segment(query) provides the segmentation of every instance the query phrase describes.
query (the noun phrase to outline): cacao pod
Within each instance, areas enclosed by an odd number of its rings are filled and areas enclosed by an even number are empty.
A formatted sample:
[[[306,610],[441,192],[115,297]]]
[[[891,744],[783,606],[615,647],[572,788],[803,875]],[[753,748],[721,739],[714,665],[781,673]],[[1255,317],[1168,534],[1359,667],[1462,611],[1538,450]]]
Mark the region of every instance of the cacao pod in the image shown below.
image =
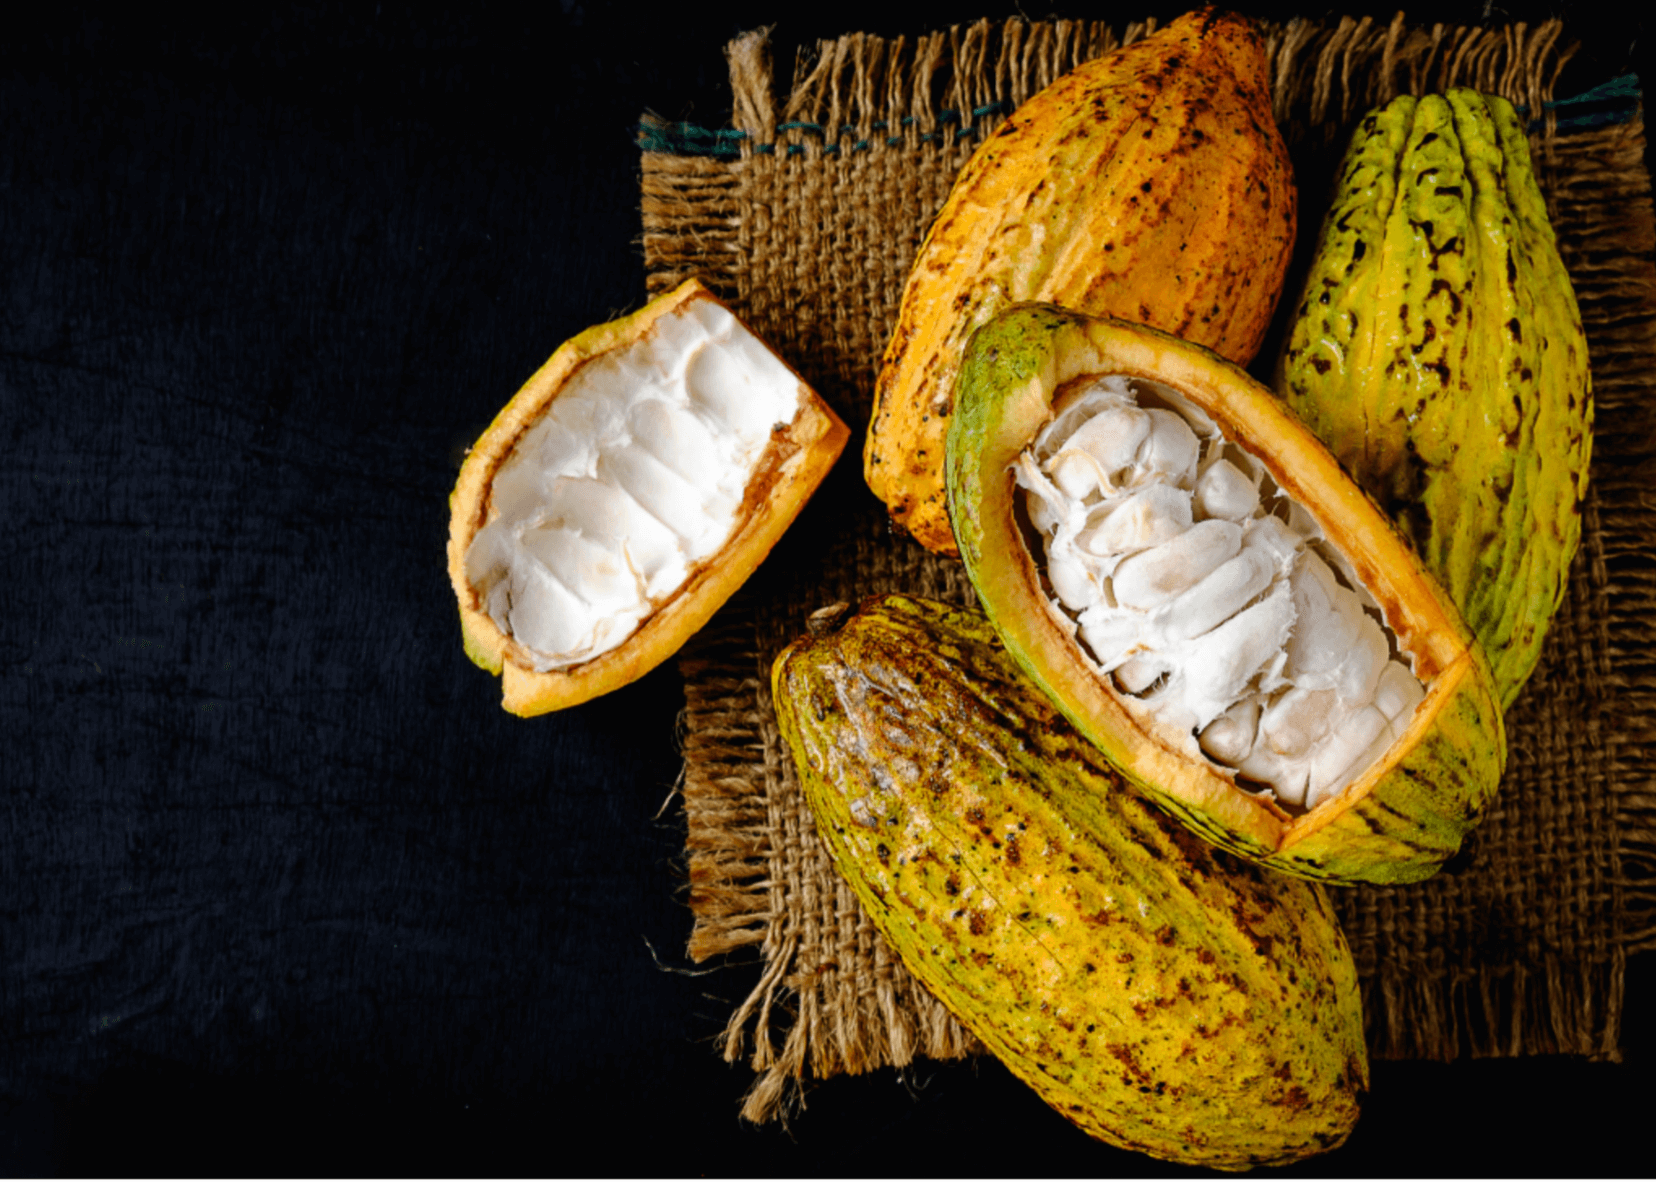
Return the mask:
[[[1496,792],[1505,757],[1504,729],[1486,659],[1454,607],[1395,528],[1281,400],[1217,354],[1152,329],[1037,304],[1007,310],[976,332],[963,365],[948,443],[948,504],[962,557],[981,602],[1013,656],[1062,711],[1136,785],[1210,841],[1288,872],[1333,881],[1403,882],[1427,877],[1455,852]],[[1161,432],[1140,433],[1137,453],[1108,460],[1107,426],[1137,422],[1120,408],[1076,430],[1055,459],[1085,467],[1082,445],[1094,447],[1117,486],[1106,496],[1060,469],[1046,492],[1030,457],[1049,424],[1069,424],[1088,398],[1119,399],[1122,388],[1179,413],[1202,434],[1203,457],[1185,457],[1183,486],[1156,477]],[[1239,464],[1255,473],[1245,514],[1227,521],[1212,475]],[[1122,559],[1099,540],[1119,531],[1116,509],[1145,533]],[[1066,523],[1049,526],[1060,484],[1078,492]],[[1255,755],[1299,788],[1257,782]],[[1230,546],[1199,562],[1189,557],[1212,536]],[[1182,506],[1182,518],[1149,512],[1159,498]],[[1074,565],[1095,598],[1074,599]],[[1157,423],[1180,416],[1154,409],[1135,412]],[[1158,678],[1124,676],[1147,661]],[[1163,581],[1145,590],[1147,569]]]
[[[1562,601],[1580,534],[1579,506],[1588,479],[1593,411],[1587,349],[1577,304],[1533,172],[1522,122],[1506,99],[1457,88],[1444,95],[1403,96],[1364,117],[1345,156],[1303,297],[1279,362],[1278,388],[1295,410],[1404,529],[1455,602],[1489,656],[1502,706],[1508,708],[1535,666],[1550,619]]]
[[[1273,120],[1264,40],[1243,17],[1206,9],[1181,17],[1153,35],[1081,65],[1024,103],[969,159],[917,253],[876,385],[864,460],[866,481],[900,525],[933,552],[956,553],[946,514],[941,467],[955,376],[972,329],[1012,302],[1034,300],[1142,321],[1208,346],[1244,365],[1257,353],[1276,305],[1294,241],[1296,196],[1288,154]]]
[[[470,449],[451,499],[448,572],[459,603],[465,651],[479,667],[502,675],[504,709],[526,717],[571,706],[634,681],[674,653],[757,568],[829,470],[848,438],[848,429],[805,383],[694,278],[627,317],[588,329],[557,348]]]
[[[821,621],[777,658],[772,675],[777,717],[825,844],[875,924],[914,975],[1046,1102],[1094,1138],[1166,1159],[1229,1169],[1293,1161],[1339,1145],[1354,1124],[1368,1077],[1355,966],[1323,888],[1229,859],[1138,798],[1023,677],[981,615],[925,600],[893,596],[868,602],[846,623]]]

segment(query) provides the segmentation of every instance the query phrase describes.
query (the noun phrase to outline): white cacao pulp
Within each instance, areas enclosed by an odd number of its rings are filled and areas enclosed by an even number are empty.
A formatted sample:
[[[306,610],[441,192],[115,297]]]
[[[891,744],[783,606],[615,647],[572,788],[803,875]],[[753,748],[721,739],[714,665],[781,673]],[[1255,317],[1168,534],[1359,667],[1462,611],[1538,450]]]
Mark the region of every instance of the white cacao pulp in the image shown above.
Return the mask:
[[[1243,783],[1294,809],[1311,809],[1334,796],[1378,759],[1407,726],[1424,693],[1371,598],[1307,510],[1280,493],[1259,462],[1222,437],[1212,419],[1169,387],[1115,374],[1077,382],[1056,401],[1053,418],[1013,466],[1031,524],[1042,538],[1054,614],[1076,638],[1084,655],[1144,728],[1165,743],[1233,770]]]
[[[620,646],[731,539],[774,430],[792,423],[808,393],[799,379],[728,311],[712,299],[693,299],[662,319],[630,346],[597,356],[577,370],[543,416],[520,438],[492,481],[490,519],[466,549],[465,570],[495,626],[518,642],[539,672],[575,666]]]

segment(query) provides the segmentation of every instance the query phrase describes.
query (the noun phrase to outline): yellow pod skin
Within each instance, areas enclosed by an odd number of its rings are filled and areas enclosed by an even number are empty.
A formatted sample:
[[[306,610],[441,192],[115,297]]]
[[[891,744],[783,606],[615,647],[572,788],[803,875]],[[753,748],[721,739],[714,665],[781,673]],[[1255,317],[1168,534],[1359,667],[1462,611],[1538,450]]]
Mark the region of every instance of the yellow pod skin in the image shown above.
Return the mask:
[[[1258,31],[1241,16],[1205,9],[1185,15],[1151,36],[1077,67],[1026,102],[972,154],[917,253],[879,374],[864,455],[865,478],[895,522],[933,552],[956,554],[946,512],[942,467],[955,378],[972,330],[1012,302],[1045,301],[1091,314],[1117,316],[1166,329],[1245,365],[1260,347],[1279,297],[1295,236],[1297,197],[1287,150],[1273,120],[1265,45]]]
[[[868,914],[910,971],[1042,1099],[1092,1137],[1167,1160],[1228,1170],[1292,1162],[1340,1145],[1354,1124],[1369,1080],[1355,967],[1323,888],[1230,858],[1193,837],[1138,796],[1023,676],[981,615],[927,600],[892,596],[867,602],[851,620],[821,621],[777,659],[772,675],[777,716],[822,838]]]

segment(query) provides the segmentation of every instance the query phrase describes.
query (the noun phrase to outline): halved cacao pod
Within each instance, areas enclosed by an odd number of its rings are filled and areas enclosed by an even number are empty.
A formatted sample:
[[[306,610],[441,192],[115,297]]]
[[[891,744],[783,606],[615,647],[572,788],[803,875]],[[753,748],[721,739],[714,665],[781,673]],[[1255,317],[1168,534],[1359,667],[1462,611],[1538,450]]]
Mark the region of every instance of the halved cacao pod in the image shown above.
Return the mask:
[[[1073,723],[1138,787],[1196,831],[1226,848],[1292,873],[1332,881],[1403,882],[1427,877],[1454,853],[1496,792],[1505,757],[1504,729],[1486,659],[1454,607],[1395,528],[1317,440],[1270,391],[1215,354],[1153,329],[1027,304],[1002,314],[975,334],[962,369],[948,445],[949,504],[962,558],[985,609],[1014,657]],[[1132,555],[1097,582],[1099,601],[1077,618],[1067,572],[1051,565],[1053,555],[1092,562],[1086,547],[1118,529],[1107,517],[1069,551],[1033,523],[1050,512],[1019,489],[1031,462],[1023,456],[1077,390],[1086,393],[1101,383],[1138,392],[1210,433],[1206,456],[1185,469],[1193,475],[1177,530],[1134,506],[1156,500],[1129,489],[1113,494],[1151,528]],[[1242,768],[1256,755],[1327,791],[1309,807],[1294,807],[1290,793],[1214,758],[1211,728],[1246,714],[1254,702]],[[1145,568],[1192,551],[1197,535],[1232,538],[1223,563],[1176,570],[1149,609],[1140,612]],[[1259,502],[1237,526],[1223,521],[1209,475],[1222,461],[1254,471]],[[1236,582],[1252,548],[1265,550],[1267,580]],[[1392,673],[1415,682],[1412,699],[1382,707]],[[1162,679],[1122,682],[1133,661],[1164,664]],[[1353,705],[1321,731],[1305,703],[1345,711],[1349,688]],[[1241,609],[1228,620],[1211,619],[1213,604],[1228,595]],[[1125,615],[1127,640],[1106,660],[1101,634],[1118,635]],[[1379,665],[1359,658],[1380,631]],[[1359,604],[1351,619],[1316,601]],[[1383,710],[1380,729],[1364,733],[1369,713]],[[1139,468],[1117,472],[1125,489]]]
[[[982,615],[926,600],[891,596],[867,601],[854,617],[820,618],[772,666],[773,701],[819,833],[867,913],[910,971],[1012,1071],[1064,1117],[1103,1142],[1171,1160],[1229,1170],[1294,1161],[1340,1145],[1355,1122],[1368,1077],[1355,965],[1323,888],[1235,860],[1196,839],[1138,795],[1023,676]]]
[[[1279,362],[1277,389],[1373,497],[1396,519],[1459,607],[1489,656],[1503,708],[1509,707],[1536,664],[1550,620],[1562,601],[1580,534],[1579,508],[1589,473],[1593,412],[1587,346],[1577,305],[1531,165],[1523,122],[1505,99],[1457,88],[1444,95],[1403,96],[1365,116],[1348,148],[1300,306]]]
[[[591,328],[562,345],[513,398],[470,450],[452,496],[448,567],[459,605],[466,652],[479,667],[502,675],[504,709],[526,717],[571,706],[634,681],[674,653],[756,569],[826,475],[848,439],[848,429],[805,382],[694,278],[630,316]]]
[[[1081,65],[1027,101],[973,153],[917,252],[878,379],[864,457],[865,479],[898,524],[933,552],[956,553],[944,505],[943,454],[955,379],[966,344],[974,328],[1013,302],[1043,300],[1092,314],[1121,316],[1174,332],[1246,365],[1262,343],[1280,293],[1294,240],[1297,197],[1286,147],[1274,123],[1264,39],[1246,18],[1208,8],[1185,15],[1148,37]]]

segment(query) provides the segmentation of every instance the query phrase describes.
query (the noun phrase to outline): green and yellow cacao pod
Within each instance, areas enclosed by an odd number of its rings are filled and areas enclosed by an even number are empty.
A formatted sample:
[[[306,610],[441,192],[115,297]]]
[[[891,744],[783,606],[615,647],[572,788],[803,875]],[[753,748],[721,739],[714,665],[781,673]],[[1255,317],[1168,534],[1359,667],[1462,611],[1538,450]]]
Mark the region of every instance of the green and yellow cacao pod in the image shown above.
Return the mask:
[[[1180,18],[1149,37],[1083,64],[1030,99],[972,154],[918,250],[877,382],[864,457],[865,479],[898,524],[933,552],[956,553],[946,514],[942,466],[955,377],[971,331],[1009,303],[1039,299],[1093,314],[1121,316],[1175,332],[1245,365],[1260,348],[1279,296],[1295,237],[1297,197],[1287,150],[1273,119],[1264,39],[1240,16],[1203,9]]]
[[[1489,656],[1503,708],[1510,705],[1536,664],[1549,622],[1563,598],[1580,531],[1579,505],[1588,479],[1593,413],[1587,349],[1576,300],[1533,172],[1523,122],[1506,100],[1457,88],[1443,95],[1403,96],[1364,117],[1346,153],[1302,300],[1280,359],[1278,387],[1288,402],[1403,528],[1460,609]]]
[[[1333,882],[1407,882],[1429,877],[1454,853],[1496,794],[1506,754],[1503,722],[1487,661],[1451,601],[1395,527],[1317,439],[1271,391],[1213,352],[1143,326],[1032,304],[1009,309],[975,333],[962,368],[948,444],[949,507],[962,559],[982,605],[1013,657],[1075,726],[1137,787],[1196,832],[1227,849],[1290,873]],[[1240,786],[1236,772],[1207,758],[1192,735],[1158,731],[1143,702],[1118,690],[1081,649],[1075,619],[1053,600],[1043,555],[1033,551],[1028,514],[1013,474],[1016,462],[1049,421],[1064,392],[1111,374],[1181,397],[1211,419],[1226,440],[1261,464],[1275,488],[1313,521],[1382,614],[1395,651],[1409,663],[1425,694],[1395,741],[1339,794],[1296,816],[1269,796]]]
[[[1164,1159],[1229,1169],[1293,1161],[1335,1147],[1350,1133],[1368,1081],[1356,970],[1323,888],[1229,858],[1194,838],[1135,794],[1021,674],[982,615],[926,600],[891,595],[822,621],[777,658],[772,675],[776,713],[822,838],[870,917],[913,974],[1049,1105],[1095,1138]]]

